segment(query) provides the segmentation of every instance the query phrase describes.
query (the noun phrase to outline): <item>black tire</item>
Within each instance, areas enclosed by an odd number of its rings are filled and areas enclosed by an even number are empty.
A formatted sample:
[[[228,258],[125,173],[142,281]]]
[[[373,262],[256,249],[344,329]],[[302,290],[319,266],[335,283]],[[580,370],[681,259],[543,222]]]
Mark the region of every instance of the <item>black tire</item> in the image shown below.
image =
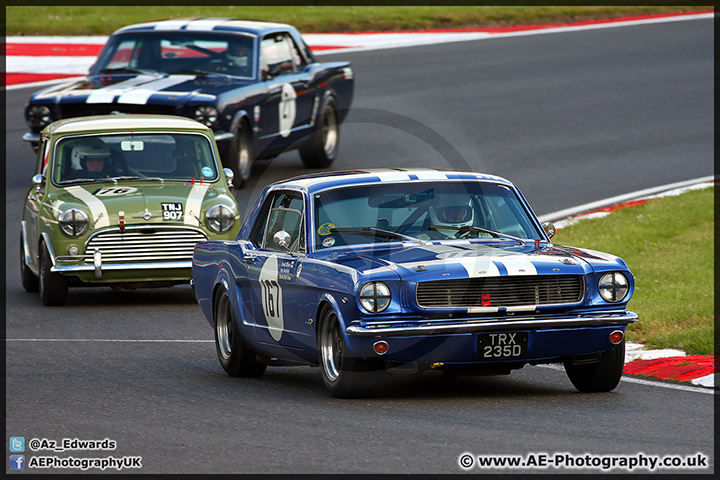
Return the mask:
[[[266,369],[266,365],[257,362],[254,353],[247,348],[238,330],[235,320],[229,296],[225,289],[221,289],[216,298],[213,309],[215,328],[215,341],[218,358],[223,368],[227,374],[233,377],[261,377]]]
[[[23,238],[22,232],[20,235],[20,261],[21,279],[21,283],[25,291],[34,293],[39,291],[39,280],[38,278],[27,265],[25,262],[25,256]]]
[[[298,149],[300,156],[305,166],[309,168],[325,168],[330,166],[338,155],[340,136],[339,123],[336,104],[333,98],[328,98],[324,103],[316,124],[316,129],[313,133],[311,139]]]
[[[623,371],[625,355],[625,343],[624,341],[613,349],[602,353],[600,360],[596,363],[588,364],[573,365],[571,359],[565,361],[564,366],[567,374],[570,380],[577,390],[584,393],[593,392],[608,392],[614,389],[618,384],[621,378]]]
[[[43,304],[47,306],[61,306],[65,304],[67,299],[68,287],[67,279],[62,275],[55,272],[51,272],[52,262],[46,247],[44,243],[41,244],[40,265],[39,292]]]
[[[245,186],[251,174],[253,159],[250,132],[245,122],[241,121],[229,147],[224,164],[225,167],[229,168],[233,171],[234,175],[233,183],[234,187],[239,189]]]
[[[355,358],[349,355],[340,328],[340,324],[336,313],[331,307],[327,306],[321,311],[318,333],[318,354],[323,380],[326,386],[335,397],[342,398],[358,398],[370,395],[373,387],[378,379],[378,372],[381,364]]]

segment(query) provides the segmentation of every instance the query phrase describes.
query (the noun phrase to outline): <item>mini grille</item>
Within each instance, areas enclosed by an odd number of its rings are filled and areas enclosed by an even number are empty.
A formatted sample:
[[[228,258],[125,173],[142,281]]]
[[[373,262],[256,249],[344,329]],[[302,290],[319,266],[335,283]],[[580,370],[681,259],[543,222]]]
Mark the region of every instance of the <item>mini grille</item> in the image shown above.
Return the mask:
[[[582,300],[584,287],[583,277],[578,275],[558,275],[534,276],[508,276],[431,281],[418,283],[416,294],[417,304],[421,307],[478,307],[482,306],[499,307],[576,303]]]
[[[122,233],[117,229],[108,230],[91,237],[86,246],[86,263],[93,263],[93,253],[97,250],[101,252],[103,263],[127,263],[192,261],[195,244],[209,239],[200,229],[181,228],[155,228],[127,229]]]

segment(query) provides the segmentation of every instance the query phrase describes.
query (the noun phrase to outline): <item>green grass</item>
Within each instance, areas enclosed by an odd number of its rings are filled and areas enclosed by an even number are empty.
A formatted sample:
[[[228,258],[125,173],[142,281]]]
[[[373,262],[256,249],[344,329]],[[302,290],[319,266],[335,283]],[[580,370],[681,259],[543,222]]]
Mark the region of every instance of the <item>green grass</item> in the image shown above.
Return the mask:
[[[405,30],[447,28],[470,28],[541,23],[565,23],[574,21],[635,15],[707,10],[713,6],[498,6],[81,6],[6,6],[6,35],[108,35],[116,29],[129,24],[160,19],[183,17],[223,16],[273,21],[293,24],[304,33]]]
[[[671,197],[655,199],[644,204],[618,210],[605,217],[582,220],[558,231],[552,241],[557,244],[570,245],[612,253],[624,259],[635,277],[636,289],[628,308],[638,314],[641,320],[629,327],[627,337],[629,341],[644,343],[653,348],[678,348],[690,354],[714,354],[714,188],[706,188]]]

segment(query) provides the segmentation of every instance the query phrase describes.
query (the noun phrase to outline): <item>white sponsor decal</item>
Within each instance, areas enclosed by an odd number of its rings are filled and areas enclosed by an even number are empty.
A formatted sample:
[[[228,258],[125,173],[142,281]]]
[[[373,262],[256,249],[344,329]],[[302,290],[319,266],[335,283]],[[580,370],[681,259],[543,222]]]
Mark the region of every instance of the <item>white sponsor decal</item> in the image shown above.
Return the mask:
[[[191,189],[186,202],[186,210],[188,211],[188,215],[184,215],[184,222],[186,225],[199,226],[199,222],[198,219],[201,215],[202,202],[206,192],[210,184],[195,183]]]
[[[103,202],[95,196],[88,192],[80,186],[72,186],[66,188],[66,191],[85,203],[89,207],[92,218],[96,220],[95,228],[100,228],[109,226],[109,220],[106,208]]]
[[[262,292],[262,298],[263,310],[267,321],[269,333],[275,341],[280,341],[283,333],[284,323],[283,308],[282,289],[278,279],[278,264],[277,257],[269,256],[262,268],[259,276],[259,280]]]
[[[279,132],[281,136],[286,137],[290,134],[296,118],[296,102],[297,94],[290,82],[283,85],[281,95],[281,100],[279,104]]]

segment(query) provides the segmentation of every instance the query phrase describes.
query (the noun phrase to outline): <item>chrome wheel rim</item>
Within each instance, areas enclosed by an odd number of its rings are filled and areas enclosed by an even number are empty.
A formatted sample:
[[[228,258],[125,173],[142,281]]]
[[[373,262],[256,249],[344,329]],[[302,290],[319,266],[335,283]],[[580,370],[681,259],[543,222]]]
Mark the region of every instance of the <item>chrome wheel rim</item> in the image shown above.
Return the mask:
[[[220,355],[225,361],[229,358],[231,353],[232,331],[231,325],[232,319],[230,308],[230,303],[227,296],[223,296],[218,306],[216,325],[217,344]]]
[[[342,365],[343,343],[336,314],[333,312],[327,315],[323,323],[321,334],[321,348],[322,366],[326,376],[330,382],[335,382],[340,375],[340,369]]]
[[[324,146],[324,151],[328,156],[332,156],[336,148],[338,139],[338,129],[334,111],[329,108],[325,115],[324,128],[325,133]]]
[[[238,131],[238,168],[240,175],[242,179],[247,179],[249,176],[250,164],[249,153],[249,149],[244,135],[242,131]]]

